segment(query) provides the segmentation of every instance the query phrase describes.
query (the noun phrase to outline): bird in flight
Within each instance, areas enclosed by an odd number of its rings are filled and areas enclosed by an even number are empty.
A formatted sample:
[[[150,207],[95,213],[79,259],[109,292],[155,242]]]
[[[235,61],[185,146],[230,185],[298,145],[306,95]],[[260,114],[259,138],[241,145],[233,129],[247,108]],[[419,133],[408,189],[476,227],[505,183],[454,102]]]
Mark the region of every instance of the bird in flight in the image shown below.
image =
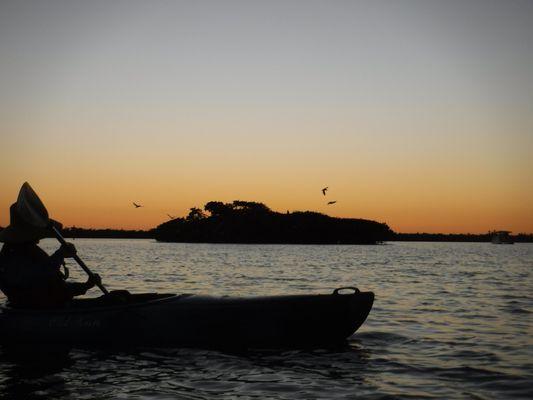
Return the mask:
[[[326,187],[321,190],[324,196],[326,195],[326,191],[328,190],[328,187]]]
[[[330,201],[326,204],[329,205],[331,205],[336,203],[338,201]]]
[[[166,215],[172,220],[176,218],[175,217],[169,214]]]
[[[133,203],[134,207],[137,208],[144,207],[142,205],[138,204],[137,205],[134,201]]]

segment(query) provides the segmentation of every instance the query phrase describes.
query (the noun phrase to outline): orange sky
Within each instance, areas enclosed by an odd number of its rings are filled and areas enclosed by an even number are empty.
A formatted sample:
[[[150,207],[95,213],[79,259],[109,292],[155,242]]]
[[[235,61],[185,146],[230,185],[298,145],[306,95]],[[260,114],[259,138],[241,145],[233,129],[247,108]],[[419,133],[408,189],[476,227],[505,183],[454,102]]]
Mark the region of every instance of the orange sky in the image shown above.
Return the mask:
[[[36,143],[20,145],[31,163],[24,165],[14,155],[6,154],[2,159],[10,173],[1,176],[0,224],[6,225],[8,206],[15,199],[22,180],[28,180],[45,202],[52,216],[69,226],[125,228],[150,228],[166,220],[166,214],[185,215],[190,207],[201,206],[211,200],[231,201],[235,199],[262,201],[275,210],[315,210],[335,216],[368,218],[388,223],[395,231],[460,232],[484,232],[490,229],[507,229],[517,232],[533,232],[533,191],[528,182],[531,160],[519,156],[521,151],[527,153],[532,145],[524,139],[522,146],[509,145],[505,136],[495,135],[492,143],[483,143],[483,154],[479,150],[480,139],[462,136],[460,132],[449,136],[409,139],[409,133],[386,136],[381,142],[377,131],[367,135],[350,135],[349,130],[363,129],[360,119],[354,127],[334,127],[334,121],[322,124],[316,114],[306,117],[305,135],[298,137],[280,133],[275,137],[266,133],[271,127],[262,125],[261,115],[252,121],[248,112],[246,124],[239,127],[243,132],[220,132],[225,125],[223,119],[186,126],[187,135],[167,135],[163,132],[183,130],[175,126],[160,127],[161,132],[154,131],[154,126],[137,127],[141,131],[151,131],[151,139],[146,140],[131,134],[129,127],[124,128],[124,135],[107,136],[85,126],[77,128],[80,142],[65,147],[60,143],[72,129],[67,126],[44,132],[45,123],[39,123],[42,138],[36,138]],[[265,130],[264,136],[247,136],[247,130],[255,132]],[[331,187],[326,198],[319,191],[324,186]],[[507,152],[513,163],[497,158]],[[131,201],[143,204],[144,208],[134,210]],[[339,201],[333,206],[324,205],[330,199]],[[211,129],[222,138],[209,137]],[[100,143],[106,143],[105,147],[97,150]],[[287,124],[297,124],[300,118]]]
[[[181,216],[210,200],[231,201],[236,199],[263,202],[276,211],[313,210],[334,216],[366,218],[384,222],[397,232],[484,232],[495,229],[533,233],[533,48],[533,33],[529,23],[533,8],[526,4],[500,4],[498,9],[445,4],[441,2],[405,3],[400,8],[365,1],[355,4],[345,2],[260,5],[232,2],[224,7],[208,2],[196,5],[130,3],[128,8],[87,3],[69,7],[53,2],[23,7],[14,1],[0,4],[0,169],[0,226],[8,225],[8,209],[23,182],[28,180],[47,205],[51,216],[68,226],[149,229],[167,220],[166,213]],[[319,190],[329,185],[327,199]],[[325,206],[326,200],[338,200],[334,206]],[[146,205],[134,210],[132,201]]]

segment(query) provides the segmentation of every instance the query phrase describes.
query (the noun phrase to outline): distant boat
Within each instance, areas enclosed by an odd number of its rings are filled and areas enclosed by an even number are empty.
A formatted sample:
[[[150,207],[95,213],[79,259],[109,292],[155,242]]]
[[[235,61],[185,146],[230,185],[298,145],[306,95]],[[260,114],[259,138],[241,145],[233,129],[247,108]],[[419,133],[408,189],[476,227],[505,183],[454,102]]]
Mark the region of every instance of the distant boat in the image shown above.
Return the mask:
[[[492,233],[492,240],[491,240],[493,244],[514,244],[514,242],[512,238],[508,235],[512,232],[508,231],[495,231],[493,232]]]

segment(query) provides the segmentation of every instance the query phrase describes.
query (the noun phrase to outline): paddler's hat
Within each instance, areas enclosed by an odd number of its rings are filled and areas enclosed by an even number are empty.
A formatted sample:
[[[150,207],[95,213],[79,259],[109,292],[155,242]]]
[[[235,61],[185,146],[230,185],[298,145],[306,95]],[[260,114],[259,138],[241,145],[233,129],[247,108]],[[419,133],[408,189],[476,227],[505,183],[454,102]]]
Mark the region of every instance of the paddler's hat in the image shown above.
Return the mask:
[[[20,215],[17,210],[17,203],[15,203],[10,206],[10,225],[0,231],[0,242],[16,244],[38,241],[43,238],[50,236],[51,232],[50,228],[41,228],[28,224]],[[62,229],[62,224],[57,221],[50,219],[50,222],[55,225],[58,229]]]

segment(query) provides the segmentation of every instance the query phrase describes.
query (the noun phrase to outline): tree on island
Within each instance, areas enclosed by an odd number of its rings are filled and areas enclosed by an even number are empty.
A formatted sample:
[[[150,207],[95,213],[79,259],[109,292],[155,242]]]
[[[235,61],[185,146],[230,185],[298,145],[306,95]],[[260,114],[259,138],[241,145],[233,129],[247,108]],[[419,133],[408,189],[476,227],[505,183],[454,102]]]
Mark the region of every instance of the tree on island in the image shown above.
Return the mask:
[[[203,211],[198,208],[191,208],[189,214],[185,217],[168,221],[158,226],[155,230],[155,238],[160,241],[181,242],[236,243],[281,243],[308,244],[373,244],[391,238],[394,233],[386,224],[362,219],[334,218],[320,213],[307,211],[303,212],[281,213],[273,211],[263,203],[236,200],[231,203],[225,203],[218,201],[211,201],[205,204]]]

